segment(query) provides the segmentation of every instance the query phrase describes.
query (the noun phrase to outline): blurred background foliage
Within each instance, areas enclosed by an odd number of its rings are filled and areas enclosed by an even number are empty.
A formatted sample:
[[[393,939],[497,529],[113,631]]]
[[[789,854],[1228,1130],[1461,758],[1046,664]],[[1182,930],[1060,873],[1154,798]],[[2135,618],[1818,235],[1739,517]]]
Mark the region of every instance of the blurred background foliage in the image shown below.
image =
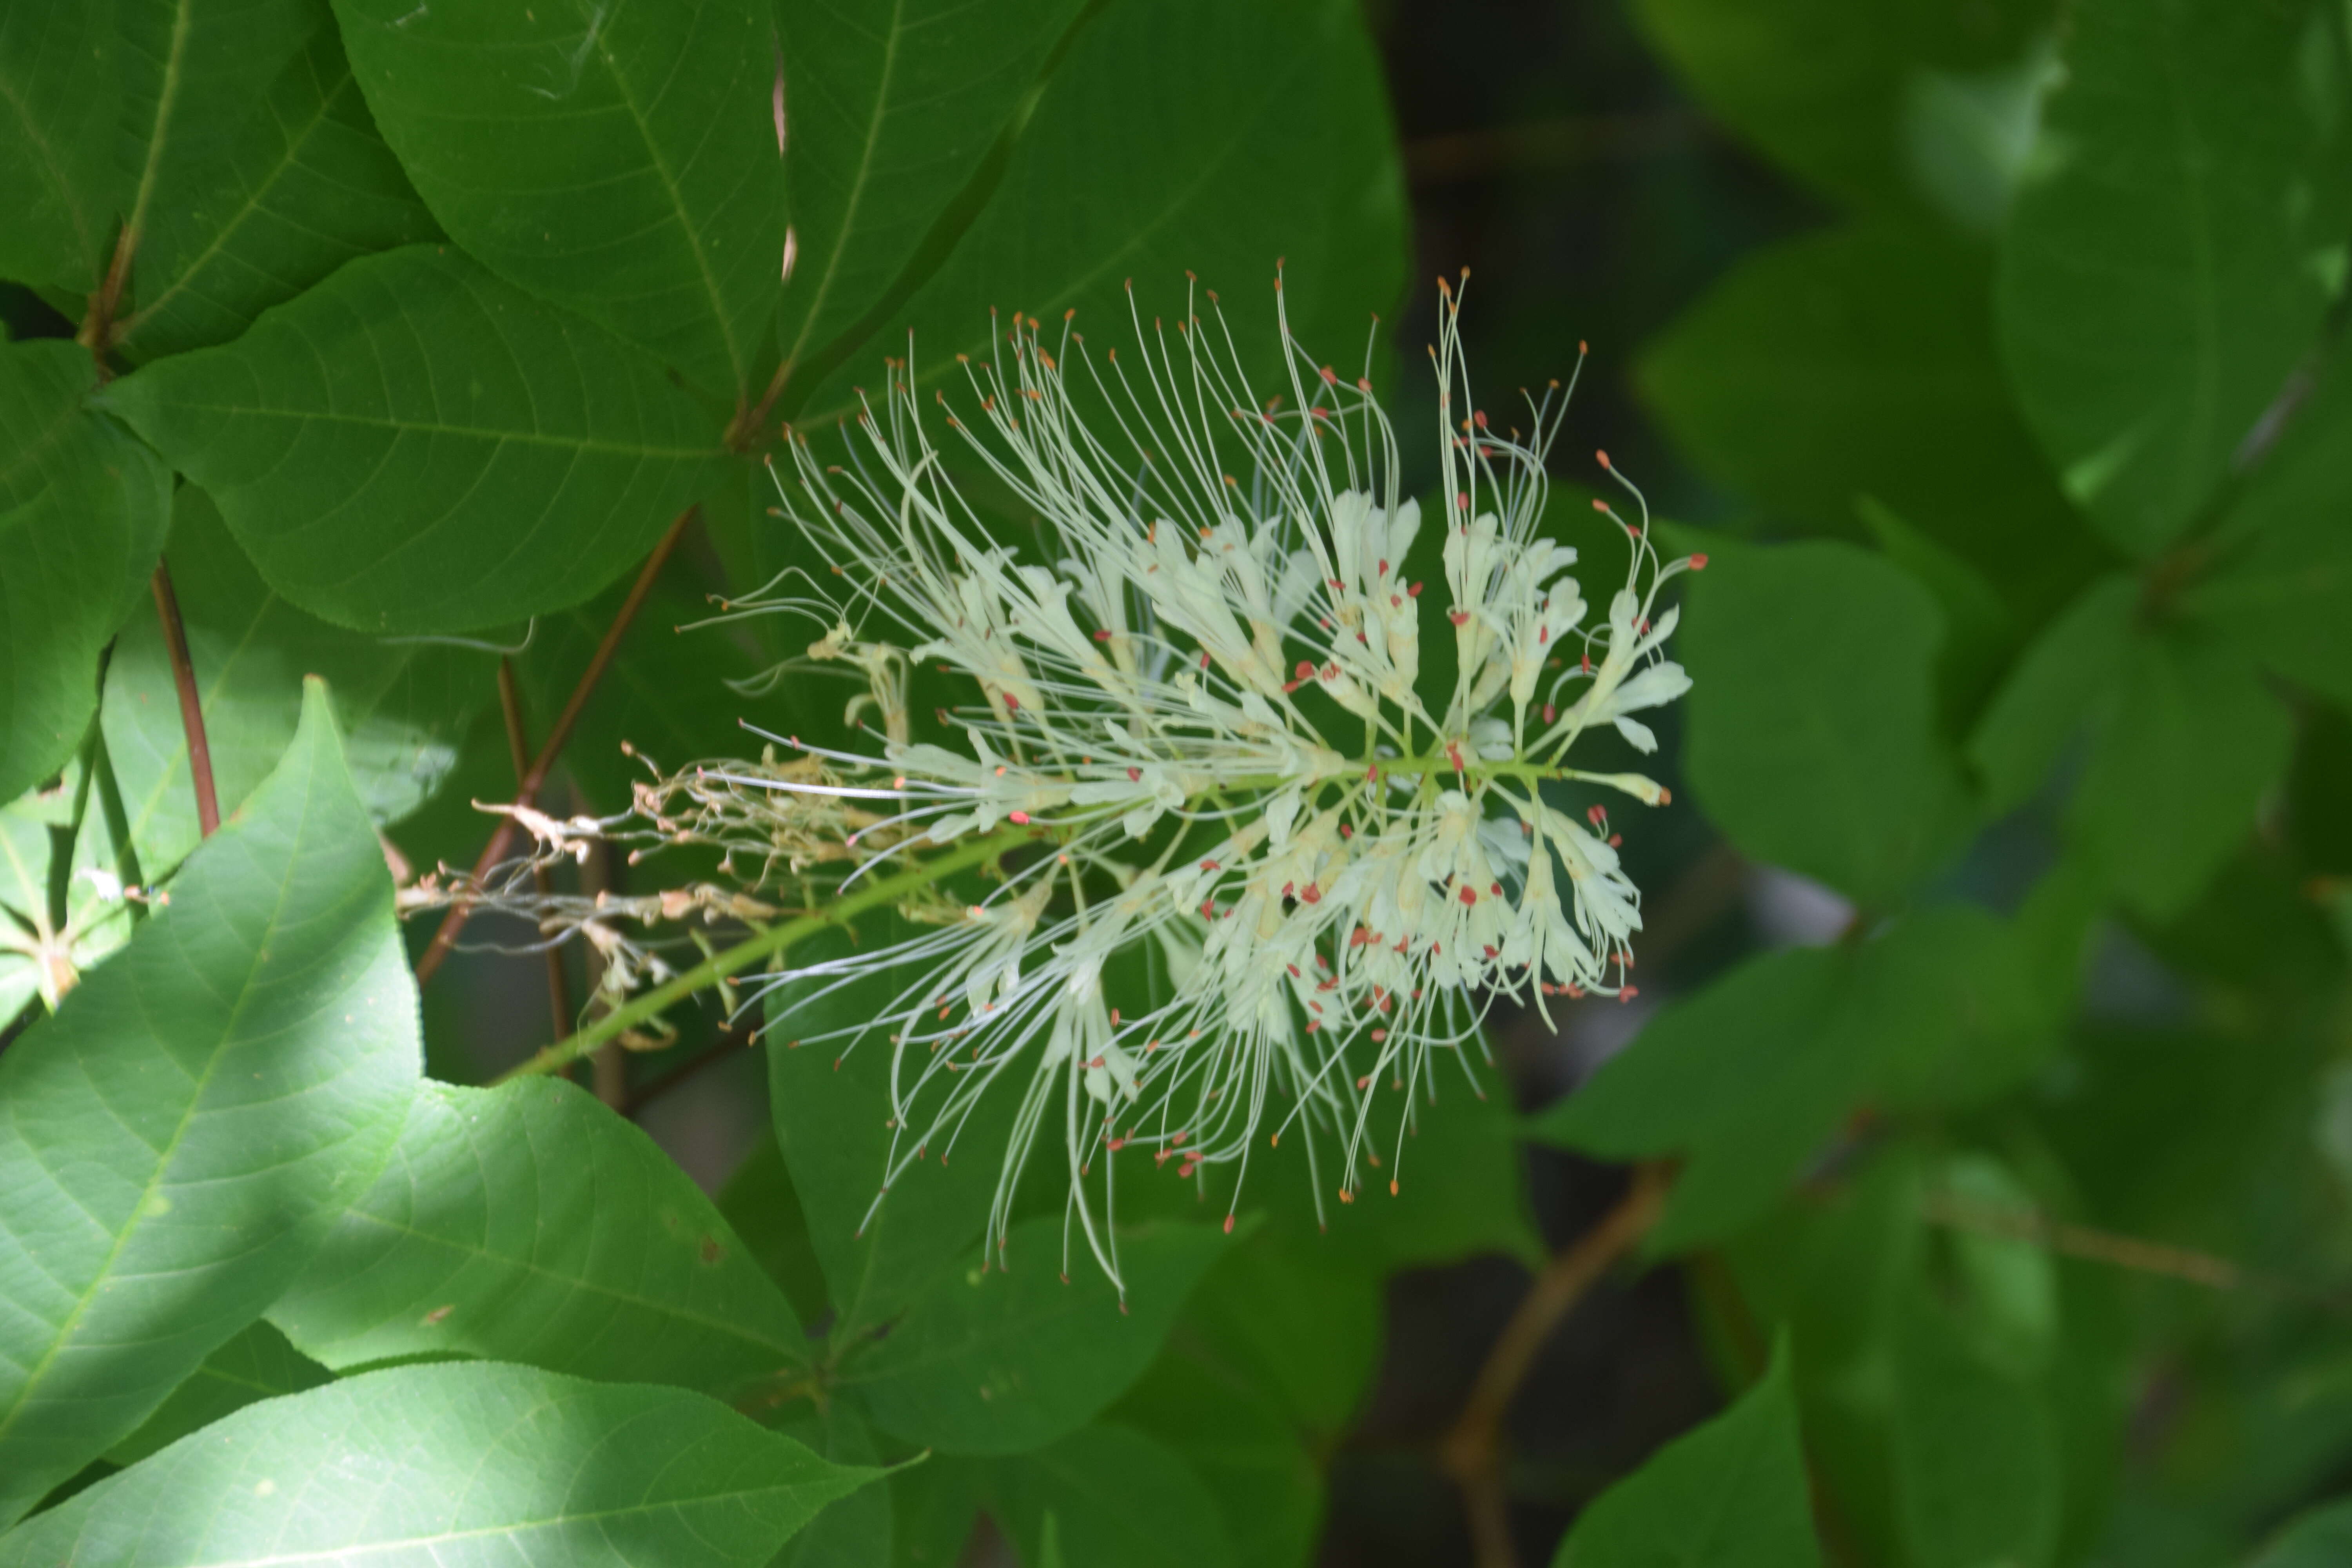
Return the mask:
[[[1661,728],[1676,806],[1628,826],[1626,859],[1647,893],[1638,997],[1496,1020],[1494,1073],[1430,1111],[1400,1196],[1318,1227],[1288,1171],[1258,1173],[1256,1227],[1210,1262],[1184,1198],[1147,1193],[1138,1270],[1162,1282],[1143,1350],[1093,1369],[1024,1363],[1043,1415],[979,1414],[921,1370],[968,1330],[941,1294],[979,1226],[961,1188],[896,1197],[905,1229],[851,1244],[879,1152],[874,1051],[841,1071],[723,1033],[706,1006],[582,1078],[695,1177],[769,1278],[724,1287],[835,1343],[907,1314],[838,1384],[736,1405],[839,1462],[936,1457],[824,1509],[780,1563],[1714,1563],[2144,1568],[2344,1561],[2352,1473],[2352,374],[2341,348],[2352,216],[2352,14],[2335,0],[1034,0],[982,8],[778,0],[773,26],[748,8],[639,5],[582,78],[602,23],[490,9],[435,32],[407,3],[286,4],[268,15],[189,9],[188,74],[133,151],[45,185],[20,145],[0,164],[11,437],[69,416],[75,447],[0,468],[10,715],[0,784],[0,896],[37,940],[0,953],[0,1011],[39,1015],[44,940],[94,973],[128,931],[43,860],[159,877],[198,842],[167,648],[141,587],[160,548],[179,587],[225,809],[251,795],[295,742],[303,673],[326,676],[359,793],[409,868],[471,863],[487,832],[474,802],[509,798],[679,508],[691,510],[541,793],[556,812],[622,810],[639,765],[740,751],[740,720],[803,735],[838,728],[845,688],[731,689],[791,650],[787,627],[678,630],[799,559],[756,463],[781,420],[830,426],[914,330],[920,382],[1016,308],[1125,342],[1129,305],[1176,317],[1191,269],[1250,342],[1271,342],[1270,263],[1284,257],[1294,329],[1339,363],[1370,340],[1416,491],[1433,482],[1433,279],[1471,269],[1462,328],[1488,406],[1586,363],[1555,469],[1557,524],[1605,574],[1611,542],[1583,504],[1603,447],[1708,571],[1687,593],[1681,651],[1698,685]],[[478,1085],[567,1028],[597,971],[483,921],[422,997],[431,1076]],[[355,1321],[322,1264],[83,1482],[251,1400],[427,1345]],[[0,19],[0,64],[28,126],[149,102],[138,29],[27,2]],[[508,1098],[517,1144],[605,1150],[645,1229],[701,1203],[568,1100]],[[646,1364],[547,1334],[470,1342],[472,1353],[594,1377],[731,1388],[718,1349]],[[549,433],[540,457],[421,438],[442,395],[481,430]],[[633,74],[677,68],[670,121],[621,123]],[[128,283],[110,272],[110,222],[156,213]],[[1067,1306],[1036,1306],[1023,1332],[1085,1361]],[[645,891],[654,872],[595,856],[578,885]],[[593,112],[557,124],[539,106],[584,86]],[[80,745],[102,647],[101,746]]]

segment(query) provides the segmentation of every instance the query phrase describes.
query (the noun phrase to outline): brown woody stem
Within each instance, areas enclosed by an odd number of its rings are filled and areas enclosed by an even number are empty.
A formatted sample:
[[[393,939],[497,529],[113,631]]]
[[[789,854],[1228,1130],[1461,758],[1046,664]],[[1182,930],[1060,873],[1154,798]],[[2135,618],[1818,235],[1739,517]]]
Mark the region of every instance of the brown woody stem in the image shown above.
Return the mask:
[[[1663,1208],[1668,1183],[1663,1165],[1637,1165],[1630,1192],[1598,1225],[1556,1258],[1538,1275],[1483,1363],[1462,1414],[1441,1445],[1440,1463],[1464,1490],[1479,1568],[1510,1568],[1515,1562],[1501,1464],[1500,1431],[1504,1416],[1539,1352],[1566,1314],[1614,1264],[1626,1255],[1655,1222]]]
[[[219,827],[220,816],[208,740],[183,620],[166,563],[159,559],[151,582],[181,709],[201,837],[208,837]]]
[[[501,658],[498,672],[498,687],[510,755],[519,787],[529,773],[530,762],[519,689],[510,658]],[[549,984],[551,1027],[559,1038],[570,1034],[573,1027],[573,1016],[561,946],[551,945],[543,952]],[[551,879],[546,866],[533,865],[534,886],[543,901],[552,897]]]

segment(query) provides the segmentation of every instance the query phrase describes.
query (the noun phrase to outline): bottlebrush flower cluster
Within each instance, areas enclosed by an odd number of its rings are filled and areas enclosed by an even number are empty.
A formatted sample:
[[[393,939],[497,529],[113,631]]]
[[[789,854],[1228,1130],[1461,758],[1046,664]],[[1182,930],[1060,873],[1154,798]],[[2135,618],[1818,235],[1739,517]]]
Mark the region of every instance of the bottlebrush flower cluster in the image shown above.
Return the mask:
[[[551,856],[578,835],[722,846],[740,891],[704,886],[633,902],[518,897],[522,879],[437,894],[535,911],[545,929],[584,931],[625,978],[668,973],[615,919],[744,918],[759,895],[822,909],[888,883],[914,935],[772,969],[734,997],[796,1047],[890,1052],[892,1146],[878,1194],[925,1155],[1001,1157],[989,1233],[1002,1247],[1022,1174],[1042,1141],[1061,1145],[1074,1228],[1116,1280],[1115,1153],[1132,1146],[1191,1178],[1229,1166],[1234,1203],[1254,1151],[1298,1136],[1318,1193],[1353,1202],[1370,1166],[1396,1191],[1402,1139],[1448,1058],[1465,1069],[1490,1006],[1592,994],[1627,996],[1641,904],[1603,807],[1562,808],[1559,784],[1596,785],[1656,806],[1668,793],[1647,777],[1570,766],[1579,739],[1608,725],[1643,752],[1656,742],[1636,714],[1675,700],[1691,682],[1662,651],[1677,621],[1660,588],[1706,558],[1660,559],[1643,505],[1623,529],[1628,565],[1598,615],[1570,572],[1577,552],[1543,534],[1545,462],[1572,386],[1528,399],[1529,431],[1499,429],[1470,399],[1453,290],[1440,284],[1438,519],[1399,493],[1395,437],[1365,377],[1318,366],[1282,327],[1281,385],[1253,387],[1215,305],[1096,360],[1066,320],[1050,344],[1037,319],[1016,316],[993,362],[961,363],[970,397],[939,395],[946,447],[935,446],[907,363],[835,449],[791,432],[777,486],[815,562],[727,606],[730,615],[808,614],[825,634],[775,678],[828,666],[863,683],[849,716],[873,744],[850,752],[780,738],[760,761],[698,764],[641,786],[631,820],[558,825]],[[939,670],[974,700],[934,711],[937,739],[916,740],[909,686]],[[991,1095],[1016,1102],[1002,1151],[960,1143]],[[1038,549],[1008,546],[966,492],[985,487],[993,510],[1032,513]],[[1425,530],[1442,531],[1439,578],[1410,580],[1406,564]],[[814,869],[847,861],[846,879],[812,898]]]
[[[863,667],[870,755],[806,747],[793,767],[728,773],[729,798],[772,787],[782,811],[857,811],[843,839],[858,876],[979,835],[1015,836],[977,902],[931,906],[917,936],[771,978],[800,1001],[884,974],[919,974],[826,1043],[886,1037],[894,1060],[890,1180],[927,1152],[948,1152],[982,1096],[1019,1097],[990,1233],[1003,1237],[1021,1170],[1042,1137],[1059,1142],[1070,1173],[1069,1211],[1104,1269],[1119,1273],[1108,1211],[1115,1162],[1096,1156],[1135,1144],[1193,1171],[1247,1164],[1255,1147],[1301,1132],[1320,1196],[1325,1135],[1336,1134],[1339,1198],[1352,1202],[1385,1137],[1401,1138],[1444,1058],[1471,1046],[1496,999],[1624,994],[1641,905],[1601,807],[1572,815],[1546,797],[1547,781],[1584,781],[1659,805],[1668,792],[1640,774],[1584,773],[1565,763],[1580,736],[1609,724],[1645,752],[1656,742],[1634,714],[1681,696],[1690,680],[1662,651],[1677,613],[1654,609],[1661,585],[1704,557],[1662,562],[1642,521],[1624,524],[1630,564],[1598,616],[1570,574],[1577,552],[1542,535],[1546,456],[1568,398],[1558,384],[1530,405],[1531,431],[1504,433],[1470,402],[1453,290],[1443,287],[1438,374],[1442,520],[1398,494],[1395,438],[1369,384],[1316,365],[1282,326],[1287,377],[1273,396],[1247,383],[1220,313],[1137,334],[1139,355],[1091,357],[1066,321],[1050,345],[1035,318],[1016,318],[995,363],[962,363],[971,405],[941,397],[950,451],[934,447],[905,363],[836,464],[795,435],[783,505],[835,573],[826,592],[738,606],[824,608],[835,624],[810,655]],[[982,467],[1040,522],[1041,552],[1002,544],[950,476],[950,462]],[[905,697],[910,662],[970,678],[979,700],[941,715],[953,739],[912,741]],[[1120,994],[1118,956],[1148,946],[1169,981],[1160,995]],[[1443,529],[1442,582],[1407,581],[1403,563],[1426,526]],[[1450,643],[1450,681],[1424,680],[1424,634]]]

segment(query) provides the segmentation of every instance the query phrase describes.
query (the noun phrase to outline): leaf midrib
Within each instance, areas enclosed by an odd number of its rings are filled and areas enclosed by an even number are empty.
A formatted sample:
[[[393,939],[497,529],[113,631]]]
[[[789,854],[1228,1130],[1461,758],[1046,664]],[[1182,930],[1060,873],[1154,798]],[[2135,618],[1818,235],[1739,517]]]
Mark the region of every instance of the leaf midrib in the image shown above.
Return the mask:
[[[15,1402],[0,1417],[0,1443],[5,1443],[18,1418],[32,1403],[34,1395],[150,1214],[151,1206],[194,1122],[229,1043],[236,1037],[261,968],[260,955],[268,950],[268,934],[279,931],[293,881],[290,858],[288,874],[280,879],[262,942],[254,949],[216,1042],[189,1093],[186,1108],[164,1147],[158,1152],[151,1176],[142,1186],[129,1218],[81,1295],[50,1339],[49,1345],[29,1371]],[[304,780],[304,804],[297,822],[307,826],[311,819],[310,800],[318,777],[313,767]],[[89,1077],[87,1060],[78,1055],[75,1063]]]

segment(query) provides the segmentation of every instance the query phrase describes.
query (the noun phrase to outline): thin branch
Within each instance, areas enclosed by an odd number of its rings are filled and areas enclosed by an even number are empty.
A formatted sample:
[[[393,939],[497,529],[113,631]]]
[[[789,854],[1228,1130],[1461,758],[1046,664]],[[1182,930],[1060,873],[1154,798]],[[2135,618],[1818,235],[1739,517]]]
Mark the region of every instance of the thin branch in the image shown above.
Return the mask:
[[[1973,1202],[1948,1191],[1929,1194],[1922,1201],[1922,1214],[1932,1224],[2026,1242],[2057,1254],[2226,1291],[2253,1284],[2288,1294],[2308,1293],[2284,1281],[2253,1274],[2230,1259],[2208,1253],[2052,1219],[2037,1210]]]
[[[530,772],[529,754],[519,689],[510,658],[500,658],[498,672],[499,692],[511,760],[519,789]],[[551,1026],[559,1038],[571,1034],[575,1025],[561,945],[550,945],[543,952],[549,985]],[[552,896],[551,879],[547,867],[534,863],[533,879],[538,892],[543,900]]]
[[[690,505],[677,518],[652,552],[538,753],[520,780],[515,805],[535,805],[540,792],[587,702],[697,508]],[[446,958],[470,915],[472,906],[459,902],[449,910],[415,969],[419,985],[428,982]],[[515,830],[513,816],[502,816],[473,868],[473,880],[479,884],[507,854]]]
[[[159,559],[152,576],[152,584],[181,708],[201,837],[209,837],[219,826],[220,816],[207,736],[183,619],[166,563]]]
[[[975,868],[1036,837],[1036,829],[1013,826],[982,838],[963,840],[947,854],[890,878],[869,882],[823,912],[806,915],[765,929],[582,1027],[570,1037],[552,1044],[492,1080],[493,1086],[520,1077],[553,1073],[678,1002],[786,951],[793,944],[865,912],[894,903],[945,876]]]
[[[1480,1568],[1511,1568],[1515,1563],[1501,1465],[1501,1425],[1524,1379],[1558,1325],[1586,1292],[1641,1239],[1661,1214],[1668,1184],[1665,1167],[1653,1163],[1636,1166],[1631,1191],[1600,1223],[1547,1265],[1505,1327],[1480,1370],[1464,1410],[1440,1447],[1440,1463],[1463,1489]]]

